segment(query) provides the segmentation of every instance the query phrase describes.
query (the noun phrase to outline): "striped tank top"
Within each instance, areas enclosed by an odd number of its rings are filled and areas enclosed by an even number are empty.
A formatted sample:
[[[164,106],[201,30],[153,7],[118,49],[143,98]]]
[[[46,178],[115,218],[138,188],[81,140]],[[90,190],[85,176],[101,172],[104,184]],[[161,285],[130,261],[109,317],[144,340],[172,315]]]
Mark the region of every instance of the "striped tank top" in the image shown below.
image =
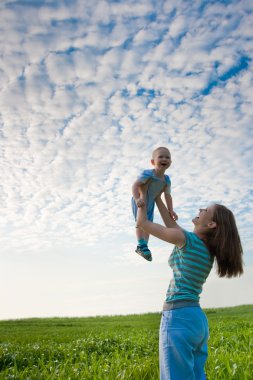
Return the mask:
[[[199,301],[199,296],[202,291],[202,288],[212,268],[214,259],[211,256],[207,247],[201,239],[194,233],[183,230],[186,240],[185,244],[181,249],[175,246],[172,253],[169,258],[169,264],[173,271],[173,278],[170,282],[169,287],[167,291],[165,303],[184,301]]]

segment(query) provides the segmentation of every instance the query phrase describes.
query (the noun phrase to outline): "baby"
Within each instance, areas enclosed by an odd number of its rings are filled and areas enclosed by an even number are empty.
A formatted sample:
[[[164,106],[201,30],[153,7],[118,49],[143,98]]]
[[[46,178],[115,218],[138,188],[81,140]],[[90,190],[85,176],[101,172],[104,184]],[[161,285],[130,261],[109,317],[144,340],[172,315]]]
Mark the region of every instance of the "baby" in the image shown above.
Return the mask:
[[[173,204],[171,194],[171,182],[169,176],[164,173],[171,166],[171,155],[169,150],[164,147],[158,147],[153,151],[152,156],[151,163],[155,169],[144,170],[133,184],[132,189],[133,196],[132,199],[132,211],[136,221],[137,208],[146,205],[148,220],[153,221],[154,214],[155,198],[164,191],[166,204],[169,211],[170,215],[175,221],[179,218],[173,209]],[[138,244],[135,252],[147,260],[152,262],[152,257],[151,252],[148,247],[148,243],[149,235],[142,230],[136,227],[136,233]],[[147,194],[146,199],[144,199],[143,190],[143,186],[147,186]]]

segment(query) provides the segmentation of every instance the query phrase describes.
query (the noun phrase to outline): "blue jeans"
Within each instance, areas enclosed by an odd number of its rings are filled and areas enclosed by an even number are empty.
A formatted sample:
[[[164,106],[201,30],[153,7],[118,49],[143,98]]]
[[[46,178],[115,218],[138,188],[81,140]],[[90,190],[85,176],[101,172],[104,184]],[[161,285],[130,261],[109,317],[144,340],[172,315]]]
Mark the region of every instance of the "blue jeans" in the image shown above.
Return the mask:
[[[160,380],[205,380],[204,366],[207,358],[207,343],[209,334],[207,318],[200,307],[185,307],[174,309],[167,311],[163,311],[160,328],[159,346]]]

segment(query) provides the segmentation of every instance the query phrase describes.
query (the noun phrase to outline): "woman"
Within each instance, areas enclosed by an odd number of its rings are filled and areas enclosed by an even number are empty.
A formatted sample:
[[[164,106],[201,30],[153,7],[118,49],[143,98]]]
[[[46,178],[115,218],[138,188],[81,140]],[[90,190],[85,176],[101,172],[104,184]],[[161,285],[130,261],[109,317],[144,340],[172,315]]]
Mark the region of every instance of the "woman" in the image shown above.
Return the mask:
[[[203,285],[211,270],[214,261],[216,262],[218,275],[222,277],[231,277],[243,274],[242,248],[233,213],[224,206],[215,204],[199,211],[199,215],[193,219],[194,231],[190,232],[183,230],[171,217],[160,197],[156,201],[158,208],[166,227],[147,220],[145,207],[138,208],[137,225],[147,233],[175,245],[169,260],[169,264],[173,271],[173,277],[168,288],[161,321],[159,344],[160,380],[205,380],[204,367],[207,357],[208,323],[206,317],[199,304],[199,297]]]

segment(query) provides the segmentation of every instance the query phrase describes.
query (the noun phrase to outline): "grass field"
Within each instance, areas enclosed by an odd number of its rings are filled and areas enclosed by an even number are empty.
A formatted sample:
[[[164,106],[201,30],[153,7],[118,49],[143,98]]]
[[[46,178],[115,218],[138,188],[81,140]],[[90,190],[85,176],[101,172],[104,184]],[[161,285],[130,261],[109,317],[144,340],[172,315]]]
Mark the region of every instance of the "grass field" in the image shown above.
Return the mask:
[[[29,319],[9,321],[0,321],[0,379],[37,380],[57,379],[68,380],[101,380],[105,379],[112,380],[122,379],[143,380],[159,380],[158,363],[158,334],[160,319],[160,313],[150,313],[152,314],[121,316],[85,318],[69,318]],[[208,317],[210,329],[209,356],[206,370],[208,380],[253,380],[253,354],[252,343],[253,305],[246,305],[237,307],[205,310]]]

